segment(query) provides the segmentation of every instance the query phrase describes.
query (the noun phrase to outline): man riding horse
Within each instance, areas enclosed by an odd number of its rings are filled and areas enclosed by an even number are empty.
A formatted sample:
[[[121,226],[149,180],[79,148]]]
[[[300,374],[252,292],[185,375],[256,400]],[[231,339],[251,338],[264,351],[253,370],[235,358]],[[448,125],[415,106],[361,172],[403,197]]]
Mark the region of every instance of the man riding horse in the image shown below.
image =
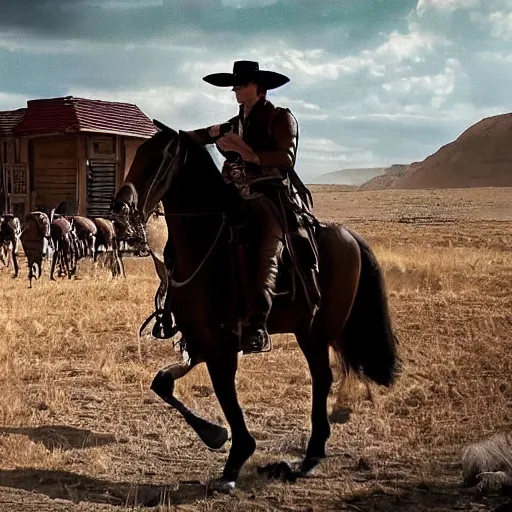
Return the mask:
[[[296,191],[294,205],[302,205],[305,213],[312,204],[311,196],[294,171],[298,140],[298,123],[289,109],[275,107],[266,97],[268,90],[277,88],[287,83],[289,78],[277,72],[260,70],[258,62],[246,61],[236,61],[232,73],[217,73],[206,76],[202,79],[217,87],[232,87],[240,107],[238,115],[230,119],[226,123],[192,131],[187,133],[201,145],[214,144],[226,158],[222,170],[224,180],[235,187],[245,201],[258,233],[254,248],[258,256],[248,304],[248,324],[242,329],[241,346],[244,353],[267,350],[270,344],[266,324],[272,305],[272,297],[275,292],[278,269],[278,259],[283,247],[283,241],[290,235],[286,231],[287,221],[283,202],[290,204],[290,195],[282,192]],[[317,307],[319,298],[315,268],[311,268],[302,273],[313,307]]]
[[[211,486],[226,493],[235,489],[241,468],[255,451],[256,441],[248,429],[237,396],[236,377],[240,344],[240,325],[247,315],[241,299],[248,295],[243,282],[244,262],[257,263],[259,269],[276,273],[276,253],[284,233],[303,228],[310,231],[307,209],[302,209],[299,222],[290,229],[283,228],[270,214],[278,203],[282,214],[285,182],[294,180],[293,162],[297,141],[291,114],[268,104],[262,91],[283,84],[285,79],[259,72],[255,63],[238,63],[227,81],[209,77],[217,83],[234,86],[243,108],[242,115],[228,122],[229,130],[211,128],[187,134],[160,124],[160,131],[139,147],[125,180],[113,198],[111,209],[113,215],[139,246],[147,244],[144,228],[150,215],[161,200],[168,236],[163,262],[150,251],[161,282],[155,298],[155,313],[146,320],[141,330],[156,316],[153,332],[163,326],[162,318],[170,324],[171,311],[185,339],[183,361],[162,368],[152,381],[151,388],[165,402],[178,411],[211,449],[220,449],[229,437],[227,429],[202,418],[190,410],[174,394],[175,382],[189,373],[196,365],[205,363],[215,393],[231,431],[231,445],[221,478]],[[392,327],[383,273],[373,251],[364,239],[340,224],[332,222],[327,224],[313,223],[320,265],[319,282],[323,300],[313,317],[311,303],[302,292],[276,297],[267,322],[275,281],[255,272],[250,274],[263,289],[265,303],[252,304],[253,325],[245,331],[243,349],[255,350],[253,341],[262,345],[268,338],[265,334],[293,334],[307,361],[312,383],[311,432],[303,460],[292,476],[306,476],[325,458],[330,429],[327,403],[333,380],[331,365],[337,365],[340,376],[351,374],[384,386],[392,384],[400,369],[396,337]],[[246,229],[246,210],[256,211],[258,225],[268,230],[259,236],[259,258],[250,257],[245,249],[256,229]],[[202,137],[204,142],[215,141],[228,157],[223,173],[229,184],[224,183],[210,152],[196,143]],[[280,279],[285,280],[299,273],[282,272]],[[299,264],[304,265],[303,249],[299,249]],[[230,160],[232,151],[238,154],[235,164]],[[338,356],[334,361],[329,358],[332,349]],[[279,259],[287,263],[286,253]]]

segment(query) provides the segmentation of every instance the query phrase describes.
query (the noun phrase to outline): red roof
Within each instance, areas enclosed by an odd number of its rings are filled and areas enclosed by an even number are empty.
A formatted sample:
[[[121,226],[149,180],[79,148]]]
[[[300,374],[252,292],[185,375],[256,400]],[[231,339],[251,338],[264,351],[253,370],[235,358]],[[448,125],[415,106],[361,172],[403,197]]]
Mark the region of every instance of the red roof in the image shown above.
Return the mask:
[[[15,135],[22,136],[35,135],[47,133],[88,132],[107,133],[148,138],[156,133],[157,129],[150,119],[135,105],[126,103],[112,102],[79,98],[69,97],[42,99],[28,101],[25,115],[23,119],[14,130]]]
[[[7,137],[12,137],[14,129],[21,121],[26,111],[26,108],[16,109],[18,110],[4,111],[0,111],[0,138]]]

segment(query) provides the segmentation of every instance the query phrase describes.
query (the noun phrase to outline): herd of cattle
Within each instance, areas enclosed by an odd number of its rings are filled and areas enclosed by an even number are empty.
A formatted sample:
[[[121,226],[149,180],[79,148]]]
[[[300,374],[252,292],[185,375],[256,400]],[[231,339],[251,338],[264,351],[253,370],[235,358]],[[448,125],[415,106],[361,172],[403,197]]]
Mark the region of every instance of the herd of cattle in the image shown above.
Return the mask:
[[[49,265],[50,280],[55,280],[55,275],[71,278],[77,274],[79,261],[85,258],[90,258],[96,263],[100,254],[104,254],[104,265],[109,268],[114,277],[119,275],[125,277],[124,265],[121,257],[119,227],[115,221],[104,218],[90,218],[82,216],[67,216],[39,211],[35,211],[26,215],[22,223],[19,218],[11,214],[5,214],[0,217],[0,260],[6,268],[12,261],[13,277],[18,277],[19,269],[17,255],[20,241],[27,260],[29,284],[32,287],[32,279],[41,277],[44,261]]]

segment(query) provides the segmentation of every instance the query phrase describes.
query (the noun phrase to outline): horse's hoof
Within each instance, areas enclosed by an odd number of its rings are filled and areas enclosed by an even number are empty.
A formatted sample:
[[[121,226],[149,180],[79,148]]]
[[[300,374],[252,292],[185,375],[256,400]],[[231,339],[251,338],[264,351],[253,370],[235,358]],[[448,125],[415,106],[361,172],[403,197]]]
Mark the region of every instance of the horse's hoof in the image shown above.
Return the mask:
[[[212,482],[211,487],[211,491],[226,494],[230,494],[234,492],[236,488],[236,482],[229,480],[225,480],[221,478],[216,480]]]
[[[302,463],[300,470],[300,475],[301,477],[305,477],[310,476],[310,475],[315,468],[321,463],[322,459],[321,457],[306,457]]]

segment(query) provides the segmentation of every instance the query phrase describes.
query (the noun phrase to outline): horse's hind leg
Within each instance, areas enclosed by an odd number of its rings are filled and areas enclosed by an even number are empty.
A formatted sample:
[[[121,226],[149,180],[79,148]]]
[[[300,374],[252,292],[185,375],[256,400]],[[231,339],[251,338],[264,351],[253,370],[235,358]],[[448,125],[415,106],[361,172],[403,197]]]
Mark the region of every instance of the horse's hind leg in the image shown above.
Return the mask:
[[[115,250],[115,257],[118,269],[118,273],[122,276],[120,277],[126,278],[124,264],[121,253],[119,251]]]
[[[57,258],[58,259],[60,254],[58,246],[58,244],[55,249],[51,255],[50,268],[50,280],[55,281],[54,273],[57,262]]]
[[[333,379],[332,373],[329,361],[329,347],[327,342],[310,336],[297,336],[298,342],[306,358],[310,371],[312,379],[312,406],[311,421],[312,429],[306,452],[306,456],[302,463],[301,472],[304,475],[310,472],[326,455],[326,444],[330,434],[330,427],[327,406],[327,402]]]
[[[96,236],[92,234],[90,238],[88,238],[88,256],[92,258],[93,260],[95,257],[95,252],[96,240]]]

